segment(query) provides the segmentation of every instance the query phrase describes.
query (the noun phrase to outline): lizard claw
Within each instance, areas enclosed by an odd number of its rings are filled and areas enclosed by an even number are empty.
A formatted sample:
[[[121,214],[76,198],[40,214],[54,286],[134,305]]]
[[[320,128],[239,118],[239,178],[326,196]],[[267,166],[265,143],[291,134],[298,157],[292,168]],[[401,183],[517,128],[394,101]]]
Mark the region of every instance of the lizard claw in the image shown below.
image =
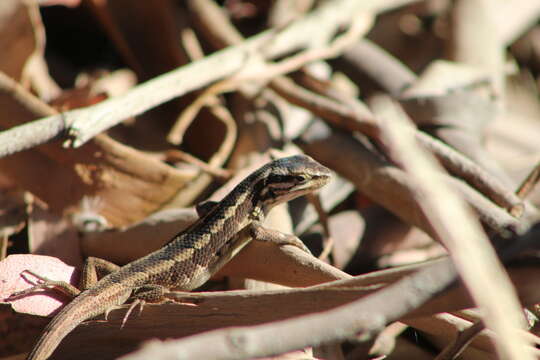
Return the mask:
[[[123,328],[129,316],[135,307],[138,305],[140,306],[139,311],[139,317],[142,312],[144,306],[146,302],[143,300],[138,299],[132,302],[122,321],[120,328],[121,329]]]
[[[108,308],[104,311],[104,315],[105,321],[108,321],[108,317],[110,312],[117,309],[119,309],[122,307],[119,305],[114,305]]]
[[[29,274],[33,276],[33,277],[37,279],[36,284],[36,285],[49,283],[51,282],[55,282],[55,281],[42,276],[38,274],[31,270],[27,269],[25,270],[23,270],[20,275],[27,281],[30,282],[30,281],[27,276],[27,274]]]
[[[56,282],[54,281],[39,275],[34,272],[30,270],[26,269],[21,272],[20,275],[24,280],[33,286],[23,290],[14,292],[8,297],[4,300],[11,300],[28,295],[34,293],[38,290],[48,289]],[[28,274],[36,278],[38,280],[29,280]]]

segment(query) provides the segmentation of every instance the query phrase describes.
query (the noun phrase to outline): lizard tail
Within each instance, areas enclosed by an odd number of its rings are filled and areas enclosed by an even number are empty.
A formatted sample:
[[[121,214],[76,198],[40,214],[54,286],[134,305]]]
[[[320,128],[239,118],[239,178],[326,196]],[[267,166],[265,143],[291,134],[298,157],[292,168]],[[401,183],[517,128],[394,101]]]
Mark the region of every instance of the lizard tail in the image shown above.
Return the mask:
[[[28,356],[26,360],[44,360],[50,357],[56,348],[62,340],[66,336],[85,319],[76,319],[67,312],[61,311],[46,327],[43,333]]]
[[[44,360],[48,358],[52,355],[59,344],[71,331],[84,321],[105,312],[106,310],[124,302],[129,296],[132,290],[126,291],[124,288],[119,293],[114,291],[110,293],[105,291],[96,296],[94,293],[84,292],[75,298],[68,304],[49,322],[40,338],[28,356],[26,360]]]

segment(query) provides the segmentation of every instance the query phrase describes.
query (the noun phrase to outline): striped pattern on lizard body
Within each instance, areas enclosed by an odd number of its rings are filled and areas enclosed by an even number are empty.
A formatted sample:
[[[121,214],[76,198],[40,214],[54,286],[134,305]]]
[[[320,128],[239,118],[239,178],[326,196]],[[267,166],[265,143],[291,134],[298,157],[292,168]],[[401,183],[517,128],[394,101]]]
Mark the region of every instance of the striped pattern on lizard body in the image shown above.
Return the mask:
[[[242,230],[254,222],[260,222],[272,207],[318,189],[328,182],[330,175],[329,170],[304,154],[272,161],[251,174],[235,187],[226,197],[186,230],[176,236],[162,248],[144,257],[126,265],[104,277],[93,286],[82,292],[63,308],[49,324],[28,357],[29,360],[43,360],[49,357],[64,337],[83,321],[104,313],[124,303],[138,291],[148,286],[157,285],[170,289],[189,291],[201,285],[233,256],[231,239]]]

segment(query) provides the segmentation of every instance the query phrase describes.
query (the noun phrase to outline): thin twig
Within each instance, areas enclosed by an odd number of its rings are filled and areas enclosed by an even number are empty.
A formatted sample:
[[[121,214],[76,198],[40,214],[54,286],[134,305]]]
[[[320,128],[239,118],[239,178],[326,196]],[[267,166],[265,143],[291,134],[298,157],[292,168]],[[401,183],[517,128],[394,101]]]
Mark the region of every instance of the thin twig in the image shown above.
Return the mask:
[[[258,49],[256,53],[251,54],[243,68],[229,77],[214,84],[207,89],[189,106],[185,109],[180,118],[171,132],[168,138],[172,143],[177,144],[181,142],[181,136],[203,106],[212,101],[218,94],[237,89],[243,84],[249,81],[266,82],[280,75],[296,70],[309,63],[316,60],[337,56],[343,49],[365,34],[370,28],[372,24],[372,17],[356,17],[352,22],[348,30],[326,46],[317,47],[303,51],[291,57],[275,63],[267,62],[260,54],[266,52],[266,47],[263,43],[262,49]]]
[[[527,197],[534,188],[540,179],[540,163],[538,163],[523,181],[517,189],[516,194],[519,198],[524,199]]]
[[[419,143],[426,149],[433,153],[447,171],[453,175],[461,178],[487,197],[496,204],[506,209],[509,213],[515,217],[519,217],[523,213],[524,207],[521,199],[511,190],[504,185],[494,176],[470,159],[437,139],[421,131],[415,131],[415,137]]]
[[[326,212],[323,208],[320,199],[318,195],[309,193],[307,196],[308,201],[313,205],[319,217],[319,221],[322,225],[324,237],[323,244],[323,250],[319,256],[319,259],[325,261],[327,260],[330,253],[332,252],[334,244],[334,240],[331,236],[329,225],[329,221],[328,216]]]
[[[377,337],[369,352],[369,356],[374,356],[389,355],[394,349],[396,342],[396,338],[402,334],[409,326],[400,322],[394,322],[386,327]]]
[[[178,160],[186,162],[196,166],[205,172],[215,177],[221,181],[227,181],[232,175],[230,171],[220,168],[214,167],[201,160],[197,158],[192,155],[177,149],[172,150],[167,150],[166,155],[168,161],[173,161]]]
[[[63,120],[69,128],[68,139],[64,145],[68,147],[79,147],[93,137],[127,118],[138,115],[163,103],[236,73],[244,67],[247,60],[263,46],[265,59],[270,60],[284,55],[294,49],[311,47],[319,41],[319,46],[334,35],[340,26],[351,23],[360,12],[371,12],[375,13],[415,1],[417,0],[399,0],[380,2],[376,1],[360,2],[353,0],[335,0],[321,6],[277,33],[273,29],[263,32],[238,45],[227,48],[205,58],[162,75],[133,88],[125,94],[82,109],[73,110],[40,120],[56,123]],[[4,135],[8,140],[12,133],[5,133]]]
[[[375,118],[364,105],[357,100],[338,91],[329,84],[325,85],[305,73],[300,79],[303,85],[309,86],[312,91],[318,92],[318,94],[301,87],[286,79],[276,79],[269,85],[279,94],[296,105],[301,106],[321,117],[333,126],[348,131],[357,131],[371,138],[384,149],[386,145],[380,136],[379,126]],[[445,168],[452,174],[463,179],[495,203],[506,209],[515,217],[519,217],[524,209],[521,199],[505,186],[495,177],[465,156],[442,142],[423,132],[416,130],[414,134],[420,144],[435,155]],[[337,101],[332,101],[327,98],[332,98]]]
[[[331,100],[327,96],[322,96],[298,85],[288,78],[281,77],[272,80],[269,85],[272,89],[286,100],[295,105],[302,107],[316,115],[321,117],[336,127],[350,131],[357,131],[371,137],[375,137],[378,131],[378,127],[373,117],[368,110],[365,114],[361,114],[350,107]]]
[[[343,61],[353,64],[355,68],[360,69],[372,78],[376,80],[379,85],[395,97],[399,97],[403,90],[415,82],[417,78],[413,71],[412,71],[399,60],[380,47],[376,44],[367,39],[363,39],[346,50],[343,55]]]
[[[457,358],[473,340],[475,336],[485,329],[485,324],[481,321],[477,321],[465,330],[458,333],[456,339],[445,348],[434,360],[452,360]]]
[[[5,258],[7,255],[8,240],[8,236],[3,235],[1,236],[0,237],[0,261],[5,259]]]
[[[436,174],[440,171],[433,160],[428,157],[416,143],[413,128],[405,114],[390,98],[380,96],[373,100],[374,113],[384,122],[384,128],[393,157],[399,160],[408,173],[419,185],[417,197],[422,199],[420,206],[431,224],[437,239],[446,246],[462,278],[476,303],[486,312],[485,324],[499,336],[496,345],[498,354],[504,359],[533,359],[530,343],[518,335],[516,330],[525,328],[525,323],[517,295],[504,268],[500,263],[496,253],[476,220],[464,203]]]
[[[16,153],[56,139],[65,131],[65,124],[62,117],[50,117],[43,119],[16,126],[7,131],[0,132],[0,157],[2,157]],[[37,118],[56,114],[55,110],[37,98],[8,76],[0,71],[0,96],[10,96],[17,103],[21,104],[23,108]],[[13,121],[13,119],[6,119],[6,121]],[[4,113],[7,110],[3,108]]]
[[[426,219],[421,213],[414,196],[417,186],[406,173],[384,161],[380,156],[357,139],[344,132],[331,129],[321,122],[316,122],[305,131],[301,137],[295,142],[304,152],[350,181],[355,185],[358,190],[375,202],[386,208],[407,223],[415,225],[432,236],[431,228]],[[464,198],[478,213],[484,224],[497,232],[516,229],[519,225],[516,219],[511,216],[504,210],[494,204],[465,183],[447,175],[440,175],[448,182],[462,193]]]
[[[433,263],[422,270],[364,298],[331,310],[271,323],[249,327],[240,327],[217,330],[175,341],[153,342],[136,352],[121,358],[125,360],[133,360],[153,358],[160,359],[241,359],[273,355],[297,349],[345,339],[359,333],[364,333],[362,339],[368,340],[381,331],[385,324],[396,320],[420,305],[444,289],[454,281],[456,273],[450,261],[445,260]]]

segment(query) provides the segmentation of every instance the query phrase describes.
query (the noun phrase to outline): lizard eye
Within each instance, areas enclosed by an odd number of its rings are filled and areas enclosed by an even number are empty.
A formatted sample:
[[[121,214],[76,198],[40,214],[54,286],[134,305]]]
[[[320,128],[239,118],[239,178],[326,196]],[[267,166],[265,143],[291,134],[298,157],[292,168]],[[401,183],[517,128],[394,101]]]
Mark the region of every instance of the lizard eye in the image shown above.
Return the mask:
[[[306,181],[306,177],[302,175],[273,175],[269,177],[269,183],[272,184],[297,183],[302,183]]]
[[[282,183],[287,181],[287,177],[283,175],[272,175],[268,178],[270,184],[271,183]]]

